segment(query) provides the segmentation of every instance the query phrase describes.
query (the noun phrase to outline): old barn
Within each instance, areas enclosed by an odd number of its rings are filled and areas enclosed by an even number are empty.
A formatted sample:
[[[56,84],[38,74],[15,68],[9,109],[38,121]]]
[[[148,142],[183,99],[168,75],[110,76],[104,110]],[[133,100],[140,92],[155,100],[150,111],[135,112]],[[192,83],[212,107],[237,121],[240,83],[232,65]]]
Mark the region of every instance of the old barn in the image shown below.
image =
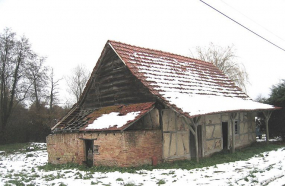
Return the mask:
[[[256,141],[254,116],[257,111],[268,113],[276,108],[272,106],[252,101],[248,96],[217,68],[211,63],[156,50],[148,49],[108,40],[80,99],[67,114],[52,129],[52,133],[47,137],[48,159],[50,163],[57,164],[72,162],[80,164],[87,163],[93,165],[116,166],[137,166],[145,164],[154,164],[167,161],[206,157],[216,152],[228,149],[233,151],[237,148],[249,145]]]

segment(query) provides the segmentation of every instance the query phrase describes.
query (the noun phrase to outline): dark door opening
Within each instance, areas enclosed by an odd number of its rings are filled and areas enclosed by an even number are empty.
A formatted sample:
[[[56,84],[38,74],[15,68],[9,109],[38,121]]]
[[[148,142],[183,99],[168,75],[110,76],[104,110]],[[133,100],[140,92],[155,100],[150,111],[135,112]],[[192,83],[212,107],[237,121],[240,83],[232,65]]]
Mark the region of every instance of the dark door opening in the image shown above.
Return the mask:
[[[189,131],[190,133],[190,153],[191,159],[196,157],[196,147],[195,136],[193,135],[191,131]],[[200,125],[199,124],[197,128],[198,140],[198,153],[199,157],[202,157],[202,126]]]
[[[85,142],[85,157],[87,166],[91,167],[92,165],[93,167],[93,140],[84,140]]]
[[[228,145],[228,122],[222,122],[222,126],[223,140],[223,149],[227,149]]]

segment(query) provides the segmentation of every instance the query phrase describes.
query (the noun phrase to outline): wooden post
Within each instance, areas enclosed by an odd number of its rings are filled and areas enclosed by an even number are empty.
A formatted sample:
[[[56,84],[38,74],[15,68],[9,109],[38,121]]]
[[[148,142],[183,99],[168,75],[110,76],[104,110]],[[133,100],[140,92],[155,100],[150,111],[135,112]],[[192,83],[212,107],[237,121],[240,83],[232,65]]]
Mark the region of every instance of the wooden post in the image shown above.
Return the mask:
[[[196,157],[196,161],[199,162],[199,152],[198,137],[198,128],[199,122],[201,118],[199,115],[198,117],[192,118],[190,120],[192,125],[189,124],[191,123],[187,123],[185,118],[183,116],[183,120],[189,127],[190,131],[191,131],[195,138],[195,143]],[[192,127],[193,125],[194,129],[193,131]]]
[[[235,153],[235,124],[234,119],[236,118],[237,114],[238,113],[231,113],[230,116],[231,123],[232,125],[232,147],[231,152],[234,153]]]
[[[194,127],[195,131],[195,136],[194,134],[195,138],[195,142],[196,156],[196,161],[199,162],[199,152],[198,137],[198,128],[199,122],[201,118],[199,115],[198,117],[192,118],[191,117],[191,122]]]
[[[196,156],[196,160],[199,164],[199,150],[198,147],[199,149],[198,144],[198,130],[197,132],[198,128],[196,124],[194,125],[195,131],[195,142]]]
[[[231,152],[234,153],[235,153],[235,128],[234,121],[235,120],[231,119],[232,127],[232,147]]]
[[[266,131],[266,142],[268,145],[269,141],[269,130],[268,123],[272,113],[272,111],[263,111],[263,113],[265,117]]]

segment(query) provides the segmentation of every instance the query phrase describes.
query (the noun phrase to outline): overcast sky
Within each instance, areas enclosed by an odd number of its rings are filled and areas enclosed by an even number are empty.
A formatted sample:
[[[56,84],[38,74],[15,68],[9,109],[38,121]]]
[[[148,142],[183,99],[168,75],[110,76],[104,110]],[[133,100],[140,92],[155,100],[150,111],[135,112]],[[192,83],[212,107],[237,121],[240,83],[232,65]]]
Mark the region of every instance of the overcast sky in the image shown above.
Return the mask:
[[[210,42],[223,47],[234,45],[236,50],[237,60],[243,63],[249,74],[250,83],[247,87],[247,94],[254,99],[260,94],[267,97],[270,92],[270,87],[281,79],[285,79],[285,52],[263,40],[225,17],[198,0],[183,0],[175,1],[163,0],[158,1],[150,0],[137,1],[131,0],[89,0],[68,1],[54,0],[0,0],[0,33],[7,26],[19,35],[24,35],[30,40],[33,50],[39,54],[47,57],[46,64],[54,68],[57,77],[60,78],[70,74],[72,69],[78,64],[83,64],[91,71],[95,65],[105,44],[108,39],[148,48],[170,52],[190,57],[190,50],[193,52],[197,46],[206,47]],[[219,0],[215,1],[203,0],[212,6],[277,45],[285,49],[285,0],[280,0],[234,0]],[[65,81],[61,81],[61,96],[65,97]]]

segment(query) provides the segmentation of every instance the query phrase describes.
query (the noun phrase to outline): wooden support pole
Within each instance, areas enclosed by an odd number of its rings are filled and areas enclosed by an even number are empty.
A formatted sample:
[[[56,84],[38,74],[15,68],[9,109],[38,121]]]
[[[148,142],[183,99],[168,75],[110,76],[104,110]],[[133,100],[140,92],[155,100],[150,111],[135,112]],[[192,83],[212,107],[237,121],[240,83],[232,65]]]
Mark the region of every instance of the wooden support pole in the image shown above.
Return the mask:
[[[195,135],[195,132],[189,122],[188,124],[186,120],[184,117],[182,117],[183,121],[186,125],[188,125],[189,128],[193,135]]]
[[[268,123],[272,113],[272,111],[263,111],[263,113],[265,117],[266,131],[266,142],[268,145],[269,141],[269,130]]]
[[[235,153],[235,121],[234,121],[237,115],[237,113],[231,113],[230,116],[230,118],[232,126],[232,147],[231,152],[234,153]]]
[[[194,126],[195,132],[195,136],[194,134],[195,139],[195,143],[196,155],[196,161],[199,162],[199,152],[198,137],[198,128],[199,122],[201,118],[199,115],[198,117],[192,118],[191,119],[192,126]]]
[[[201,118],[199,115],[198,117],[192,118],[190,119],[191,123],[191,124],[187,122],[185,118],[183,117],[184,124],[185,122],[189,127],[190,131],[191,131],[195,138],[195,142],[196,156],[196,161],[199,162],[199,152],[198,137],[198,128],[199,122]]]
[[[231,118],[232,130],[232,147],[231,152],[234,153],[235,153],[235,124],[233,120]]]
[[[198,143],[198,130],[197,132],[198,128],[197,125],[194,125],[195,131],[195,142],[196,156],[196,160],[199,164],[199,151],[198,148],[199,150]]]

